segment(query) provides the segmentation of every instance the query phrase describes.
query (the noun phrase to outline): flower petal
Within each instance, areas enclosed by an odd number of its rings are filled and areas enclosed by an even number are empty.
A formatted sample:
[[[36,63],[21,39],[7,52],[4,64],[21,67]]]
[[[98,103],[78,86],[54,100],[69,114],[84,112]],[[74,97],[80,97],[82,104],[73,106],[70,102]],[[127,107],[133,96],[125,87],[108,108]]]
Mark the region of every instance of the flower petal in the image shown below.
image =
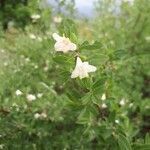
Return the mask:
[[[76,44],[72,43],[69,44],[69,48],[71,51],[75,51],[77,48]]]
[[[57,41],[59,41],[63,38],[56,33],[53,33],[52,37]]]
[[[90,66],[88,62],[84,62],[83,64],[85,67],[88,73],[89,72],[95,72],[97,69],[95,66],[91,65]]]
[[[77,69],[76,69],[72,72],[71,77],[72,78],[77,78],[79,75],[79,73]]]
[[[82,64],[82,60],[78,57],[77,56],[76,65],[77,66],[81,66]]]

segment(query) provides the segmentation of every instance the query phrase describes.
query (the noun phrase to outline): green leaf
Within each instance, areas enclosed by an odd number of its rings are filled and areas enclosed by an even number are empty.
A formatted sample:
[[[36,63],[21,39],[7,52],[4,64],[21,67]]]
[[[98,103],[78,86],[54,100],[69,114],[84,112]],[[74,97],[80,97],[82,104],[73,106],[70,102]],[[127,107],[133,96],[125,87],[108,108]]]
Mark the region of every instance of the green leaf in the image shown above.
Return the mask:
[[[81,50],[92,50],[99,49],[103,46],[102,45],[100,42],[96,41],[92,44],[88,44],[90,43],[87,41],[86,41],[80,45],[79,48]]]
[[[120,49],[122,50],[117,50],[113,52],[113,54],[112,58],[116,60],[117,59],[125,59],[123,58],[127,57],[127,51]]]
[[[148,132],[145,137],[145,142],[146,144],[150,144],[150,134]]]
[[[93,103],[99,106],[100,106],[100,98],[99,98],[95,96],[93,94],[91,98]]]
[[[106,78],[105,77],[100,79],[99,79],[95,82],[94,83],[92,87],[92,89],[93,93],[98,94],[96,93],[102,94],[103,92],[104,91]]]
[[[77,123],[80,124],[91,124],[93,120],[94,116],[90,110],[86,108],[84,108],[81,112],[78,117]]]
[[[65,34],[65,36],[71,39],[72,34],[73,32],[76,36],[77,32],[76,25],[75,24],[72,20],[68,19],[63,19],[62,23],[60,24],[58,28],[60,33],[61,33],[61,35]]]
[[[134,150],[149,150],[150,148],[150,144],[134,144],[133,147]]]
[[[120,150],[132,150],[129,140],[127,139],[128,138],[123,135],[124,134],[119,134],[118,141],[119,146]]]
[[[90,78],[85,78],[81,80],[78,80],[82,87],[83,87],[89,90],[91,89],[91,86],[92,82]]]
[[[111,111],[113,112],[110,112],[109,116],[108,120],[109,118],[109,121],[114,122],[116,115],[116,111]]]
[[[79,42],[78,41],[78,39],[75,33],[70,33],[70,40],[75,43]]]
[[[109,59],[109,56],[106,55],[101,53],[100,53],[93,55],[93,56],[89,54],[89,58],[92,63],[97,65],[98,66],[105,64]],[[94,56],[97,55],[97,57]]]
[[[86,105],[90,102],[91,98],[91,93],[90,92],[88,93],[84,96],[81,98],[82,104],[85,105]]]
[[[63,62],[63,64],[67,62],[68,62],[68,58],[66,56],[62,55],[57,55],[53,57],[53,60],[57,63],[58,63],[62,64]]]

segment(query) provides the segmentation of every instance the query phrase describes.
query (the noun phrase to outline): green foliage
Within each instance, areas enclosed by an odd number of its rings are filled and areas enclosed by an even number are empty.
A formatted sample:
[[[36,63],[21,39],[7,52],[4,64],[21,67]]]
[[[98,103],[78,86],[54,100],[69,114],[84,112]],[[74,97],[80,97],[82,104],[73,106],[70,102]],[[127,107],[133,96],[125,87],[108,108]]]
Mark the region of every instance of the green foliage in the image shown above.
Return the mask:
[[[133,6],[126,2],[120,6],[121,11],[119,15],[108,12],[109,8],[115,4],[113,0],[108,3],[105,1],[96,7],[101,10],[101,14],[97,16],[95,20],[91,20],[84,28],[82,20],[72,20],[62,16],[62,23],[57,23],[52,20],[51,9],[39,9],[37,1],[30,1],[28,5],[16,4],[17,9],[13,10],[12,5],[6,5],[12,13],[19,26],[25,25],[24,30],[20,30],[17,26],[9,28],[5,33],[0,26],[0,124],[0,149],[23,150],[35,149],[36,150],[50,150],[61,149],[68,150],[73,149],[78,150],[91,150],[95,149],[108,150],[147,150],[150,148],[149,123],[149,74],[149,55],[147,51],[149,47],[149,32],[150,30],[148,16],[149,5],[144,1],[136,0]],[[78,78],[72,79],[71,74],[76,64],[76,57],[80,57],[83,61],[93,65],[97,68],[96,72],[90,73],[88,78]],[[56,41],[51,37],[54,32],[59,33],[59,35],[64,36],[68,38],[77,45],[77,50],[68,53],[56,52],[54,46]],[[26,20],[34,13],[41,15],[40,19],[35,22],[30,20],[27,24]],[[1,16],[7,15],[6,6],[4,11],[0,10],[2,12]],[[62,1],[61,7],[68,1]],[[89,34],[84,34],[82,30],[86,30]],[[8,2],[12,4],[13,0]],[[29,12],[27,16],[25,11]],[[17,93],[20,89],[20,94]]]

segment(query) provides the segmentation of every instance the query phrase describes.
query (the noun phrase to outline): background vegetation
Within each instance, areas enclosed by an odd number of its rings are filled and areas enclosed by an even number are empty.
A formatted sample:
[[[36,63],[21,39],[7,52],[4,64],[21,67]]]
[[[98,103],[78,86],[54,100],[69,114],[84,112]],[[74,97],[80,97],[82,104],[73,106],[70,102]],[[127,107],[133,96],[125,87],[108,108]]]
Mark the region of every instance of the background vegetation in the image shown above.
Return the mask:
[[[150,150],[150,138],[149,133],[150,125],[149,78],[150,73],[149,68],[150,21],[149,16],[150,4],[149,0],[134,0],[133,4],[129,1],[123,1],[119,4],[114,0],[99,0],[95,4],[96,15],[90,19],[80,19],[76,18],[75,6],[75,1],[57,1],[58,5],[58,10],[51,7],[47,7],[43,1],[29,0],[20,0],[16,1],[8,0],[1,0],[0,3],[0,149],[13,150],[27,150],[31,149],[40,150],[63,150],[91,150],[95,149],[110,150]],[[71,79],[70,75],[75,65],[75,59],[77,55],[97,67],[97,71],[91,74],[90,77],[82,80],[78,79]],[[77,53],[70,53],[64,54],[55,52],[54,47],[55,42],[51,36],[55,32],[70,38],[78,47]],[[67,13],[63,13],[60,8],[65,8]],[[32,94],[33,100],[29,100],[29,94]],[[33,15],[41,16],[34,19]]]

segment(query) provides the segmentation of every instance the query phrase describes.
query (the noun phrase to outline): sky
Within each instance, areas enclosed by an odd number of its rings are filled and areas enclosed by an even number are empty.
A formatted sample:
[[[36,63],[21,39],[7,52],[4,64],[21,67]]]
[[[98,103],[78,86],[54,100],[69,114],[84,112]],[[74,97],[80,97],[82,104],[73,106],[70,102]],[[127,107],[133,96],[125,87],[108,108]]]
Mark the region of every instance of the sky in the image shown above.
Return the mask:
[[[75,0],[77,12],[78,12],[80,16],[89,17],[91,17],[93,15],[94,11],[94,3],[93,5],[94,1],[97,1],[95,0]],[[55,2],[55,0],[47,0],[52,4],[56,3]]]
[[[88,16],[92,16],[94,9],[94,5],[93,4],[95,0],[74,0],[76,1],[76,5],[77,11],[81,14],[79,15]]]

